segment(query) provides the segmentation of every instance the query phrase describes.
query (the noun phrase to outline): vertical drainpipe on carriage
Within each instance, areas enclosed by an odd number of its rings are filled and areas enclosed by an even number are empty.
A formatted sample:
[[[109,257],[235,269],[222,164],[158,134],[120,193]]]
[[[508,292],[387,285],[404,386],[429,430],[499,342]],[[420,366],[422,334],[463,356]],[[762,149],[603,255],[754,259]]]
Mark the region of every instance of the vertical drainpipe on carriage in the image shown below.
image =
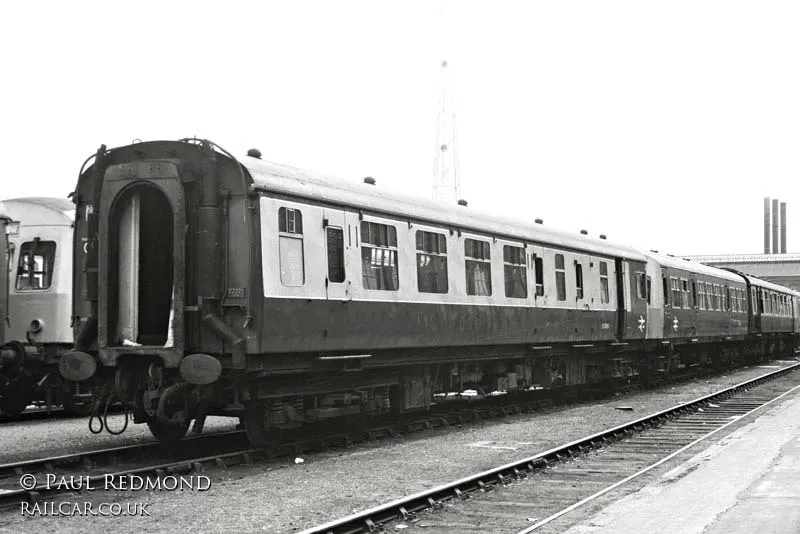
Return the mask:
[[[235,332],[221,317],[221,298],[222,274],[221,235],[221,211],[219,199],[219,172],[215,150],[209,142],[203,141],[204,155],[200,164],[202,180],[201,202],[198,211],[198,220],[197,265],[202,267],[198,272],[197,282],[199,307],[202,321],[209,329],[231,345],[232,355],[232,368],[237,369],[245,369],[245,352],[244,339]]]

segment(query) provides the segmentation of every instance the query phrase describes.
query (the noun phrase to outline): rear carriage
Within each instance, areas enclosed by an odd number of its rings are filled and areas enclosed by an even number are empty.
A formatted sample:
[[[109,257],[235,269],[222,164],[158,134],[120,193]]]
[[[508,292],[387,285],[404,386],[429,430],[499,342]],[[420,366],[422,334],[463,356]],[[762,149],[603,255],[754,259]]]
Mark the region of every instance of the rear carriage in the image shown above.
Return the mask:
[[[747,274],[741,274],[747,282],[747,292],[750,302],[749,328],[751,333],[758,337],[765,337],[783,341],[787,334],[796,331],[796,304],[797,294],[792,290]]]
[[[16,230],[10,215],[0,209],[0,257],[2,260],[3,267],[0,271],[0,345],[4,345],[8,338],[7,334],[8,312],[8,293],[9,283],[8,279],[10,268],[9,264],[10,260],[9,234]],[[4,364],[4,360],[0,356],[0,370]]]
[[[8,316],[6,332],[7,341],[13,341],[3,351],[3,358],[9,363],[0,370],[4,386],[0,392],[0,410],[9,415],[16,415],[32,402],[40,402],[50,405],[63,403],[67,409],[83,414],[91,401],[90,391],[71,390],[59,379],[56,369],[59,357],[73,345],[71,321],[71,266],[74,205],[68,199],[33,197],[3,200],[0,204],[3,211],[16,221],[14,233],[9,238]]]

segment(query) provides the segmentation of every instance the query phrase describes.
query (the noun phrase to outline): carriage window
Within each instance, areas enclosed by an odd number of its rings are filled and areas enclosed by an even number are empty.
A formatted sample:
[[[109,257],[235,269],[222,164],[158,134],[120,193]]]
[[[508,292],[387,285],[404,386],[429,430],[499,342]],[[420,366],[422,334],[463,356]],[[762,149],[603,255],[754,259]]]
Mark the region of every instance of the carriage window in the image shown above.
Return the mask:
[[[299,210],[282,207],[279,210],[279,242],[280,276],[283,285],[296,287],[304,285],[304,260],[302,215]]]
[[[575,265],[576,281],[577,299],[584,299],[583,277],[582,268],[582,264],[576,263]]]
[[[441,234],[423,231],[416,231],[416,240],[418,281],[418,291],[425,293],[448,293],[447,253],[445,236]]]
[[[343,231],[341,228],[333,227],[327,227],[326,231],[327,237],[328,273],[328,281],[334,283],[342,283],[345,279],[344,252]]]
[[[647,275],[646,280],[646,298],[647,304],[651,304],[651,277]]]
[[[279,210],[279,232],[284,233],[303,235],[302,217],[302,214],[299,210],[282,207]]]
[[[536,282],[535,295],[538,296],[544,296],[544,286],[543,259],[535,255],[534,256],[535,282]]]
[[[466,284],[467,295],[471,295],[488,296],[492,294],[491,273],[491,258],[490,245],[488,242],[475,240],[467,238],[464,245],[465,255]]]
[[[696,304],[698,308],[704,310],[706,306],[705,305],[705,283],[701,281],[697,281],[697,297]]]
[[[691,300],[690,304],[693,308],[697,306],[697,282],[694,280],[692,280],[691,285]]]
[[[608,267],[606,262],[600,262],[599,273],[600,271],[601,304],[602,303],[604,304],[609,303],[609,292]]]
[[[715,284],[710,284],[710,297],[709,310],[717,310],[718,308],[717,302],[718,296],[718,286]]]
[[[687,309],[690,307],[689,294],[689,282],[685,279],[681,279],[680,283],[681,291],[681,297],[682,307]]]
[[[397,236],[395,227],[377,223],[362,221],[361,226],[362,259],[363,283],[365,289],[398,291],[399,287]]]
[[[504,271],[505,293],[506,297],[511,298],[527,298],[527,285],[526,262],[524,248],[505,245],[503,249],[504,263]]]
[[[646,281],[645,273],[641,272],[635,273],[636,281],[636,286],[637,298],[642,300],[646,300],[646,296],[647,292],[645,281]]]
[[[670,284],[672,295],[672,302],[674,308],[680,308],[682,300],[681,293],[680,284],[680,280],[674,277],[670,277]]]
[[[561,254],[556,254],[555,257],[556,284],[557,294],[557,300],[562,301],[566,301],[566,276],[564,264],[564,256]]]
[[[56,246],[55,241],[41,241],[37,239],[30,242],[24,242],[20,248],[16,284],[16,290],[41,290],[48,289],[52,283]]]

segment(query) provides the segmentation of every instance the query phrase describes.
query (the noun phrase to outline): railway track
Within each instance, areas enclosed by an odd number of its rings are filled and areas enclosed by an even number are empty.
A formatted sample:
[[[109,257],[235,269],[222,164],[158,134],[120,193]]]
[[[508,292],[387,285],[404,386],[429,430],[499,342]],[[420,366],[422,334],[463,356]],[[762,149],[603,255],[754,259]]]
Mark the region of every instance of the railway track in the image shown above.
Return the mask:
[[[382,527],[392,526],[435,533],[490,532],[514,532],[520,534],[546,531],[561,517],[657,467],[680,453],[788,394],[800,389],[800,362],[707,396],[535,455],[485,471],[306,530],[300,534],[353,534],[378,531]]]
[[[9,423],[43,420],[59,419],[76,418],[80,416],[68,412],[61,407],[54,407],[49,410],[45,407],[36,406],[28,408],[17,416],[8,416],[4,414],[0,414],[0,424]]]
[[[101,487],[108,476],[115,480],[131,475],[154,477],[203,471],[208,466],[226,467],[297,456],[382,438],[535,411],[607,397],[613,394],[626,394],[645,389],[651,389],[714,374],[706,370],[697,370],[646,384],[620,384],[613,390],[566,388],[554,395],[550,392],[531,392],[514,396],[489,397],[479,402],[458,401],[442,403],[423,415],[411,414],[397,418],[382,419],[376,424],[357,419],[348,422],[349,428],[342,430],[342,421],[330,421],[307,426],[285,435],[284,441],[270,448],[254,448],[250,446],[243,431],[231,431],[195,436],[182,440],[179,446],[152,442],[36,459],[0,465],[0,508],[8,508],[24,501],[35,501],[49,495],[69,490],[62,485],[48,483],[46,475],[61,477],[88,477],[90,487]],[[23,474],[33,474],[38,482],[33,489],[21,489],[20,478]]]

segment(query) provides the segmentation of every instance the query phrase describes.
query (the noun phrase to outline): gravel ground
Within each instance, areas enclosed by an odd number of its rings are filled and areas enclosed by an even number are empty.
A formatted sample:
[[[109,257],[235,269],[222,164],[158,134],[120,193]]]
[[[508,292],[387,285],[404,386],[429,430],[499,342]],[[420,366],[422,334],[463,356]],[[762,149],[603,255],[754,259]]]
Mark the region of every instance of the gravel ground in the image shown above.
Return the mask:
[[[224,470],[213,469],[206,473],[212,480],[211,489],[203,492],[98,492],[78,497],[60,497],[58,502],[90,501],[96,505],[102,502],[148,503],[149,517],[102,518],[97,517],[23,518],[18,511],[0,516],[0,532],[103,532],[126,533],[181,531],[292,533],[415,492],[562,444],[769,372],[781,362],[773,362],[768,365],[748,368],[715,378],[696,381],[662,390],[629,395],[615,400],[472,424],[463,427],[430,431],[329,452],[310,455],[300,464],[285,460]],[[0,434],[0,448],[8,443],[7,434]],[[633,411],[617,410],[617,406],[633,407]],[[89,436],[83,435],[81,443],[90,443]],[[55,428],[49,431],[51,439],[58,434]]]
[[[95,436],[88,429],[88,418],[60,418],[51,420],[44,419],[0,424],[0,464],[10,463],[37,458],[74,453],[80,451],[96,450],[139,443],[155,441],[146,425],[130,425],[122,435],[114,436],[104,432]],[[205,432],[225,430],[233,430],[238,423],[237,419],[222,417],[208,417],[204,428]],[[112,429],[123,428],[123,415],[109,415],[109,423]]]

